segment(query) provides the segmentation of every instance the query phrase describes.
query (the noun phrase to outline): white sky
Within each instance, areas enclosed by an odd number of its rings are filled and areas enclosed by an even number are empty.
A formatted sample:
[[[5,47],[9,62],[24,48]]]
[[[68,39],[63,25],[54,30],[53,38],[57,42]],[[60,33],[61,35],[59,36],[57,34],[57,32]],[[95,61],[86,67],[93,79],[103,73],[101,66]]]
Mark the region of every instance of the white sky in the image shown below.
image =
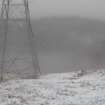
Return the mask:
[[[103,19],[105,18],[105,0],[31,0],[31,4],[32,16],[35,17],[49,16],[58,15],[64,15],[62,16],[69,15],[78,15],[82,16],[91,17]]]

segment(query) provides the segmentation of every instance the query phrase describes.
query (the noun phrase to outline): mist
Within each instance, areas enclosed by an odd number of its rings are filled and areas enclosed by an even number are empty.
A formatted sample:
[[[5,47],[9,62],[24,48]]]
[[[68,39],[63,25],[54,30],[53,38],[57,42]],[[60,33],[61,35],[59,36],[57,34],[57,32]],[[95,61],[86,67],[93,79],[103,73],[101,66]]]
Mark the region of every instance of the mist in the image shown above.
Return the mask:
[[[93,18],[98,19],[105,20],[105,2],[104,0],[98,1],[100,0],[33,0],[33,1],[31,0],[30,3],[30,8],[32,13],[32,17],[35,18],[39,18],[49,16],[47,17],[54,16],[75,16],[73,15],[84,17]]]
[[[71,17],[48,17],[40,19],[35,21],[35,24],[33,24],[33,28],[38,40],[39,58],[40,63],[42,72],[44,73],[53,72],[67,72],[81,69],[88,70],[97,70],[97,69],[105,67],[105,46],[104,48],[105,42],[105,23],[102,21],[97,20],[93,19],[86,18],[82,18],[78,16],[73,16]]]
[[[35,28],[37,29],[36,30],[35,34],[38,35],[39,41],[39,45],[45,52],[46,53],[41,53],[41,55],[39,58],[42,66],[41,67],[46,73],[51,72],[63,72],[81,69],[82,68],[89,70],[91,69],[95,69],[96,70],[97,68],[104,67],[105,57],[104,41],[105,37],[105,33],[104,28],[105,30],[105,25],[104,20],[105,22],[105,16],[104,12],[105,8],[105,1],[103,0],[99,1],[97,0],[35,0],[37,1],[30,2],[31,15],[33,20],[38,19],[39,19],[33,27],[35,32]]]
[[[81,69],[88,70],[96,70],[100,68],[105,68],[105,18],[104,9],[105,1],[103,0],[100,1],[96,0],[30,0],[29,5],[30,6],[31,20],[32,28],[36,39],[35,40],[37,43],[38,57],[40,68],[42,74],[60,72],[68,72],[77,70]],[[22,24],[20,20],[16,19],[18,20],[15,22],[9,22],[8,36],[7,55],[11,57],[9,58],[19,57],[19,59],[23,58],[25,56],[28,60],[28,58],[27,54],[31,55],[30,54],[28,47],[29,47],[27,37],[27,32],[25,28],[25,24]],[[27,68],[27,73],[31,72],[33,73],[28,67],[24,67],[23,65],[28,65],[27,63],[22,65],[21,62],[16,58],[17,65],[17,69],[19,67],[20,72],[22,72],[21,67],[26,68],[24,70]],[[13,65],[12,72],[16,66],[16,65]],[[0,43],[2,42],[2,38],[0,38]],[[2,49],[2,44],[0,44],[0,45]],[[0,31],[2,30],[0,27]],[[10,13],[13,14],[13,12]],[[13,11],[16,12],[18,11]]]
[[[0,105],[62,105],[105,105],[105,0],[0,0]]]

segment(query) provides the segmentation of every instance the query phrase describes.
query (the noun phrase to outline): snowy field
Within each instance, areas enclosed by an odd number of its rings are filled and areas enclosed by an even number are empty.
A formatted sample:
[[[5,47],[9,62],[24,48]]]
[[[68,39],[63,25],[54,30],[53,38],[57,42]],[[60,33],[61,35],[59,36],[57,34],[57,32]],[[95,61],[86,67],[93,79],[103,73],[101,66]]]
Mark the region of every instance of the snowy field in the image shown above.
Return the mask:
[[[97,70],[96,72],[90,73],[85,73],[80,70],[81,71],[75,72],[64,73],[60,73],[45,75],[41,76],[40,79],[36,80],[32,79],[28,80],[28,79],[21,80],[21,79],[14,80],[10,80],[6,82],[0,84],[0,105],[105,105],[105,71],[103,70]]]

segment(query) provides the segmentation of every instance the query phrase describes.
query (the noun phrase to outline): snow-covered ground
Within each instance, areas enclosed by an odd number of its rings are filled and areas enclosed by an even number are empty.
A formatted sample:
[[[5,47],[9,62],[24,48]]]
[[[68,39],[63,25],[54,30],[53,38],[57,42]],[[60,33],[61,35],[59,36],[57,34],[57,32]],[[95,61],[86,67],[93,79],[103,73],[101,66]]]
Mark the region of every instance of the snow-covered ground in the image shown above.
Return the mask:
[[[103,70],[99,70],[96,72],[84,74],[83,72],[79,71],[78,72],[62,73],[52,74],[41,76],[40,79],[36,80],[32,79],[28,80],[26,79],[22,80],[20,79],[14,80],[10,80],[6,82],[0,84],[0,105],[105,105],[105,71]]]

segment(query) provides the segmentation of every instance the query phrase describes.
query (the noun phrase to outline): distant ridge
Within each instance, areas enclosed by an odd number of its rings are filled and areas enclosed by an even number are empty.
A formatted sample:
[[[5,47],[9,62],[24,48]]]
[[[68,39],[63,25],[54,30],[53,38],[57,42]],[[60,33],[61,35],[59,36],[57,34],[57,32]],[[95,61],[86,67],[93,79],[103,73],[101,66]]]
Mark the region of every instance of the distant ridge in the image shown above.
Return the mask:
[[[47,17],[41,18],[38,20],[32,20],[33,29],[35,33],[38,37],[39,42],[42,47],[46,49],[46,48],[50,49],[49,48],[53,49],[53,48],[57,47],[58,50],[58,47],[68,46],[73,45],[77,43],[77,45],[78,45],[83,42],[83,46],[86,41],[87,44],[86,40],[89,39],[87,38],[92,39],[92,40],[94,44],[97,43],[98,40],[100,44],[100,41],[105,39],[105,21],[94,19],[86,18],[82,18],[78,16],[74,16],[70,17]],[[64,42],[66,41],[64,40],[68,40],[69,41]],[[64,44],[65,42],[66,44]],[[75,35],[72,35],[73,34]]]
[[[37,26],[37,23],[39,27],[37,28],[43,27],[43,25],[47,27],[48,25],[49,29],[52,25],[53,29],[55,27],[61,27],[61,26],[65,28],[66,26],[66,28],[71,27],[68,29],[72,31],[73,30],[77,30],[75,29],[83,31],[87,31],[90,32],[88,31],[105,33],[105,21],[100,20],[96,19],[85,18],[77,16],[73,16],[71,17],[48,17],[40,18],[40,19],[35,21]]]
[[[32,27],[36,37],[39,44],[38,45],[39,48],[48,49],[57,49],[63,47],[63,48],[67,46],[67,50],[70,45],[74,45],[74,44],[78,45],[83,42],[83,44],[86,43],[84,42],[89,43],[85,41],[88,38],[93,40],[93,43],[98,43],[95,41],[99,40],[100,41],[105,39],[105,21],[95,19],[85,18],[77,16],[74,16],[70,17],[46,17],[35,20],[31,20]],[[9,35],[10,44],[13,45],[15,45],[12,43],[16,43],[16,46],[18,42],[17,39],[19,39],[23,44],[23,40],[27,40],[25,39],[26,35],[22,33],[24,33],[24,31],[17,33],[18,29],[22,30],[20,29],[23,27],[17,27],[18,23],[17,25],[15,21],[14,24],[11,25],[11,27],[13,27],[15,31],[14,30],[10,36]],[[87,37],[88,36],[90,37]]]

